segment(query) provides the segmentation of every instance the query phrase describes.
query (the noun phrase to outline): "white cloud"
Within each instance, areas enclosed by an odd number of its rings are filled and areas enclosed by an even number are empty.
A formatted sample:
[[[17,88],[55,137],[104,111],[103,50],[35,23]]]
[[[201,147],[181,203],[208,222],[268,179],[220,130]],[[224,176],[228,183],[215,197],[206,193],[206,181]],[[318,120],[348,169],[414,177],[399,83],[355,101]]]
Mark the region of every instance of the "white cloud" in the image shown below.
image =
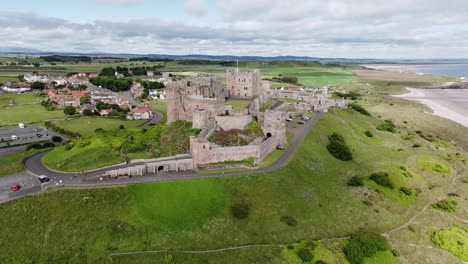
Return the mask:
[[[98,20],[91,23],[73,23],[64,19],[40,16],[33,13],[0,12],[0,37],[3,41],[2,45],[57,51],[95,51],[129,53],[157,53],[180,54],[197,53],[218,55],[222,54],[243,55],[299,55],[329,57],[440,57],[458,57],[468,53],[468,7],[463,0],[448,0],[442,3],[438,0],[394,0],[390,3],[382,0],[336,0],[322,1],[300,0],[220,0],[219,16],[223,23],[203,27],[185,24],[183,16],[172,22],[158,18],[121,20],[112,21]],[[206,10],[204,1],[187,1],[184,6],[185,10],[188,6],[195,7],[190,14],[202,15]]]
[[[207,9],[205,5],[205,1],[203,0],[188,0],[184,3],[183,8],[188,14],[189,14],[197,16],[202,16],[207,14]]]
[[[141,4],[145,1],[143,0],[89,0],[93,3],[98,4],[108,4],[120,6],[131,6]]]

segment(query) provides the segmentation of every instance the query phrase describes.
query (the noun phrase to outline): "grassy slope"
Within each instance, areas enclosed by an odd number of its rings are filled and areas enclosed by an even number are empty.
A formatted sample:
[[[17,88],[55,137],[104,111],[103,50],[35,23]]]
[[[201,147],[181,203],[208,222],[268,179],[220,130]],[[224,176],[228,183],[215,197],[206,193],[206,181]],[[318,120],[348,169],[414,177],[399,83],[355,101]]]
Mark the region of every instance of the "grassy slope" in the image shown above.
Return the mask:
[[[2,155],[0,157],[0,177],[2,176],[6,176],[23,171],[24,169],[23,163],[24,159],[33,155],[39,152],[39,150],[30,150],[28,151],[23,151],[16,153],[12,154]]]
[[[125,128],[129,128],[137,126],[143,123],[145,121],[137,120],[122,120],[114,118],[90,117],[79,117],[81,118],[71,120],[63,121],[58,121],[52,122],[56,125],[67,130],[80,133],[83,136],[89,136],[94,134],[96,129],[101,128],[105,130],[110,130],[119,128],[122,124]]]
[[[27,104],[31,104],[38,103],[42,100],[44,100],[44,97],[41,97],[35,94],[24,94],[6,93],[2,93],[4,94],[0,94],[0,106],[8,106],[10,102],[10,99],[14,101],[16,105]]]
[[[366,175],[370,170],[380,169],[387,164],[405,162],[418,154],[395,135],[374,131],[383,141],[378,146],[356,132],[373,128],[379,121],[348,111],[340,111],[327,114],[311,131],[299,150],[300,156],[296,156],[286,168],[264,175],[247,176],[217,179],[208,179],[182,183],[176,182],[104,189],[76,190],[65,190],[48,193],[32,198],[26,198],[0,207],[0,212],[10,219],[25,219],[16,224],[22,227],[15,236],[20,237],[32,228],[22,214],[33,216],[45,210],[51,213],[34,225],[36,237],[17,251],[27,255],[25,246],[39,247],[48,232],[57,239],[52,246],[58,250],[70,249],[74,245],[80,245],[74,252],[80,248],[90,256],[104,259],[112,251],[126,251],[165,248],[216,248],[224,246],[263,243],[286,243],[305,238],[311,239],[325,237],[343,236],[362,227],[383,231],[403,222],[412,215],[412,206],[422,204],[419,200],[411,206],[403,206],[384,198],[376,198],[373,208],[363,204],[364,194],[370,192],[364,188],[352,189],[346,186],[346,181],[354,174]],[[356,162],[341,162],[331,157],[327,152],[324,143],[328,134],[334,131],[341,132],[354,150]],[[229,205],[237,199],[245,199],[251,206],[251,213],[248,219],[240,221],[230,218]],[[75,225],[72,229],[64,219],[70,218],[69,211],[60,209],[65,205],[69,208],[78,208],[86,200],[94,205],[74,211],[72,219],[82,219],[82,222],[72,221]],[[278,220],[283,215],[293,215],[300,223],[295,227],[288,227]],[[180,230],[176,221],[170,220],[185,217],[182,221],[190,230]],[[190,204],[198,213],[184,214]],[[7,231],[12,222],[6,219],[1,223]],[[119,235],[109,235],[109,229],[121,229]],[[398,145],[405,148],[404,155],[397,155]],[[221,214],[218,208],[222,200],[226,201]],[[29,208],[23,211],[13,210],[17,206]],[[123,221],[114,228],[110,227],[116,220]],[[163,228],[174,223],[174,229]],[[142,192],[152,194],[142,197]],[[83,241],[95,241],[92,245]],[[363,164],[374,164],[371,168]],[[35,203],[41,203],[37,209]],[[92,220],[86,215],[93,215]],[[205,196],[200,195],[206,190]],[[52,227],[49,223],[56,222]],[[119,206],[115,204],[117,198]]]

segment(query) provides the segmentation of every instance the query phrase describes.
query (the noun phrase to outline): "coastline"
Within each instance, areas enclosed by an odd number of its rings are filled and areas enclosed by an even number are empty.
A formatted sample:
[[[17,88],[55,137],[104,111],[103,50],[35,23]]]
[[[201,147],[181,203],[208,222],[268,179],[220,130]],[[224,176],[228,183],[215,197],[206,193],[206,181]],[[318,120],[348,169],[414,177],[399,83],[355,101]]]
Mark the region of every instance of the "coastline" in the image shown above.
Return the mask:
[[[421,102],[433,110],[433,114],[456,122],[468,128],[468,89],[434,89],[412,88],[407,87],[408,93],[400,95],[392,95],[395,97]]]

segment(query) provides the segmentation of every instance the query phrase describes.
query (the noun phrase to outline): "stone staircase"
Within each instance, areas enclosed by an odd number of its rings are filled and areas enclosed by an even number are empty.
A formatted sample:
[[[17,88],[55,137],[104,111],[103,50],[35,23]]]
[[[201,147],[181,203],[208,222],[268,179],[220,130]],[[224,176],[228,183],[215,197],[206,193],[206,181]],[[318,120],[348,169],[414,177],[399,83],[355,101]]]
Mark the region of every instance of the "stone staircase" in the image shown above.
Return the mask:
[[[216,121],[214,118],[209,118],[208,121],[206,128],[203,129],[198,136],[199,138],[208,139],[216,129],[217,126]]]

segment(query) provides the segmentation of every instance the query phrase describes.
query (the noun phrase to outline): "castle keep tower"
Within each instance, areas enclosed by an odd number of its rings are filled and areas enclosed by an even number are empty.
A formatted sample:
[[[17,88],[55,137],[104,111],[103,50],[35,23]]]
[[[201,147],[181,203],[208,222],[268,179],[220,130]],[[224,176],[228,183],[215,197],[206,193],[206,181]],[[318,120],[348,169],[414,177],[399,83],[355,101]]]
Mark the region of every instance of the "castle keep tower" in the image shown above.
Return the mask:
[[[259,69],[242,71],[238,69],[227,69],[227,82],[228,96],[236,98],[252,98],[261,94],[262,85],[261,82],[260,73]]]

